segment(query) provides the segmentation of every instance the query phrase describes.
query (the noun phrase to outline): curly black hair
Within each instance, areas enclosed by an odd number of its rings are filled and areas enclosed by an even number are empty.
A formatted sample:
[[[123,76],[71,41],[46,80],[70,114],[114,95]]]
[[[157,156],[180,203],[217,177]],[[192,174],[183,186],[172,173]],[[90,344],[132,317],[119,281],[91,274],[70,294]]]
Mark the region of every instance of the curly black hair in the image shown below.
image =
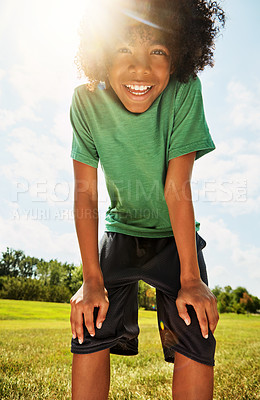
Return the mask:
[[[99,5],[103,9],[96,7],[97,15],[93,16],[93,9],[85,14],[82,20],[80,30],[80,42],[78,52],[75,60],[79,72],[84,74],[88,79],[87,87],[92,91],[101,82],[107,82],[108,66],[114,41],[120,34],[120,30],[134,19],[156,28],[163,32],[166,43],[170,51],[176,79],[181,82],[187,82],[190,76],[194,77],[208,65],[212,67],[214,65],[213,54],[215,47],[214,41],[225,24],[225,13],[217,1],[205,0],[116,0],[107,2],[100,0]]]

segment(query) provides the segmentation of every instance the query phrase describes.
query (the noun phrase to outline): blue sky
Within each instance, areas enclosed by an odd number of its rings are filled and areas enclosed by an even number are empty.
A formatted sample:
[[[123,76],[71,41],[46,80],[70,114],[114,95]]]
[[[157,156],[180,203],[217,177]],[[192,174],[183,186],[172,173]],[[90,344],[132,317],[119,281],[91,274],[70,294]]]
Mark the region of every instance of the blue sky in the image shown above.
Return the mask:
[[[1,196],[0,221],[0,251],[5,251],[7,246],[16,249],[21,249],[28,255],[46,259],[56,258],[61,261],[80,263],[80,255],[73,220],[73,173],[70,152],[72,134],[69,119],[69,110],[73,88],[85,81],[78,79],[76,68],[73,62],[78,43],[77,28],[84,5],[84,1],[38,0],[2,0],[0,7],[0,125],[1,156],[0,173]],[[245,286],[252,294],[260,296],[260,277],[259,206],[260,194],[259,163],[260,143],[259,137],[260,125],[259,30],[260,1],[256,0],[226,0],[222,2],[227,14],[226,28],[216,42],[215,67],[207,69],[199,75],[202,82],[206,116],[217,150],[195,162],[193,177],[193,194],[196,217],[201,223],[200,233],[207,243],[204,253],[208,269],[210,287],[217,285]],[[109,203],[101,171],[99,171],[100,238],[104,229],[104,215]]]

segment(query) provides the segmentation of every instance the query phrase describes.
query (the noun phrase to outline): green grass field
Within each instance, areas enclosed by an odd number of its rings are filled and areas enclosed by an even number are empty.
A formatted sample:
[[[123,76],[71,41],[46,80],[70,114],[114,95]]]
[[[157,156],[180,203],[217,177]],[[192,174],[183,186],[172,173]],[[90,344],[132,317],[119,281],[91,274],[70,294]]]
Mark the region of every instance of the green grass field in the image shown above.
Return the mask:
[[[1,358],[0,383],[0,398],[13,400],[20,399],[70,399],[71,360],[70,343],[71,338],[69,318],[70,304],[63,304],[23,301],[0,300]],[[214,399],[220,400],[260,399],[259,393],[259,338],[260,316],[227,314],[221,316],[215,335],[217,340],[215,379],[215,392]],[[111,377],[110,400],[114,399],[126,400],[130,399],[161,400],[171,399],[172,364],[166,363],[163,357],[157,325],[156,312],[139,310],[139,324],[140,328],[139,343],[139,355],[130,357],[111,355]]]

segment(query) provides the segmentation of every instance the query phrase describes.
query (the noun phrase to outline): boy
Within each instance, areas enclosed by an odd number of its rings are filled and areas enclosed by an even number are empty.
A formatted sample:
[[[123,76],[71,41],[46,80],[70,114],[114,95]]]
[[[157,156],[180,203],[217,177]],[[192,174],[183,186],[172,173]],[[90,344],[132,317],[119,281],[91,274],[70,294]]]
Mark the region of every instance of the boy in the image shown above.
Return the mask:
[[[139,4],[139,10],[124,9],[116,34],[110,32],[110,41],[103,37],[103,64],[96,55],[81,56],[81,64],[90,81],[89,87],[82,85],[75,90],[71,110],[71,120],[74,132],[72,150],[75,179],[75,199],[74,208],[76,229],[83,263],[83,285],[71,300],[71,315],[73,364],[72,369],[72,399],[77,400],[88,399],[103,400],[108,398],[110,376],[109,353],[128,355],[138,354],[137,296],[139,279],[143,279],[156,288],[158,321],[165,360],[175,363],[173,379],[173,399],[208,400],[213,397],[213,374],[215,343],[213,334],[218,321],[216,298],[207,287],[207,273],[201,249],[207,244],[197,233],[199,223],[195,223],[190,184],[194,160],[215,149],[205,121],[200,82],[195,73],[209,63],[214,29],[213,15],[222,12],[219,7],[192,0],[178,0],[161,2],[152,1],[152,7],[145,8]],[[98,249],[97,165],[100,160],[104,172],[111,204],[106,214],[106,229]],[[105,72],[106,90],[95,86]],[[165,13],[159,10],[163,3],[168,7]],[[88,45],[92,50],[91,40],[89,32]],[[186,39],[180,34],[186,32]],[[190,51],[185,53],[185,45]]]

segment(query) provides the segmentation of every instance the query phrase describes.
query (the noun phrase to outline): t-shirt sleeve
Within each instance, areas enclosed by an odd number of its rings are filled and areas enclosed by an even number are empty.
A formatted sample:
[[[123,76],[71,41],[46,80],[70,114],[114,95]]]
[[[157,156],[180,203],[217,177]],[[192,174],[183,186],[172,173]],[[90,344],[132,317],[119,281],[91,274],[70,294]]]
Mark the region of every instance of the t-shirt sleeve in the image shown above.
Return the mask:
[[[170,138],[168,152],[168,160],[196,151],[196,159],[215,149],[214,143],[211,137],[205,117],[201,89],[201,84],[199,79],[197,76],[196,79],[191,78],[189,82],[185,84],[180,84],[179,90],[177,92],[175,101],[173,129]]]
[[[96,168],[98,167],[99,156],[95,145],[94,140],[88,126],[86,118],[86,112],[84,102],[81,93],[78,87],[74,92],[71,105],[70,112],[70,119],[73,130],[73,137],[72,142],[71,157],[76,160],[89,165]]]

